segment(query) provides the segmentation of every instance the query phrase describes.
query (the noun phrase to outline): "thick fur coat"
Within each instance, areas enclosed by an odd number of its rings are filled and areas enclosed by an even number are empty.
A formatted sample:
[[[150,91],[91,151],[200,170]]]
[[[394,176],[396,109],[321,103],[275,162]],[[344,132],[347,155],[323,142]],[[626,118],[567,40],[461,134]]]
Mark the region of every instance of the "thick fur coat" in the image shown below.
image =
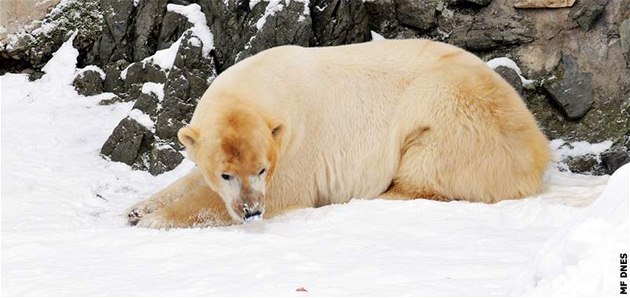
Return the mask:
[[[493,203],[505,199],[518,199],[541,191],[543,174],[550,158],[547,141],[518,93],[503,79],[476,56],[452,45],[425,40],[392,40],[334,47],[312,48],[285,46],[270,49],[240,62],[219,75],[201,99],[188,126],[179,131],[180,141],[187,147],[188,155],[199,166],[188,175],[130,210],[130,221],[142,226],[167,228],[171,227],[210,226],[238,223],[253,215],[262,215],[267,218],[295,208],[306,208],[346,202],[353,198],[464,200],[475,202]]]

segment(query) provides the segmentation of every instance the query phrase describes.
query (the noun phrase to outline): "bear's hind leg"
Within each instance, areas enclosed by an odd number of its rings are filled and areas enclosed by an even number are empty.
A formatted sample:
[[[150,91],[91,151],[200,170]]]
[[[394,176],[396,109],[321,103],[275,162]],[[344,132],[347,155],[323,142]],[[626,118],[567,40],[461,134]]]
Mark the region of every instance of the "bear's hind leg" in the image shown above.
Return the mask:
[[[428,188],[407,183],[402,182],[393,182],[387,191],[377,197],[378,198],[392,200],[426,199],[440,201],[450,201],[455,199],[450,198]]]
[[[453,199],[435,190],[431,182],[426,178],[431,177],[430,172],[432,169],[431,162],[425,159],[427,155],[427,150],[429,150],[423,142],[423,140],[430,131],[429,127],[421,126],[411,132],[407,137],[402,147],[402,152],[399,167],[389,188],[382,194],[377,197],[380,198],[394,200],[403,200],[420,198],[441,201],[451,201]]]

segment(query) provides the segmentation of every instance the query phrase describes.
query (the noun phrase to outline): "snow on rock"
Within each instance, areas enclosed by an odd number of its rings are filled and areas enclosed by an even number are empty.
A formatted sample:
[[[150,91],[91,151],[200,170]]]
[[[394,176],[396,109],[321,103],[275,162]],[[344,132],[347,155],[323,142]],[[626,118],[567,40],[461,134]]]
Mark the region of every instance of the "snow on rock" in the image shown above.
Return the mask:
[[[175,62],[176,55],[181,43],[182,37],[181,37],[176,41],[168,48],[161,50],[157,51],[154,55],[148,57],[142,60],[143,63],[152,63],[157,65],[164,70],[170,70]],[[121,73],[121,78],[126,79],[126,74],[128,67]]]
[[[487,65],[493,69],[495,69],[500,66],[506,67],[511,69],[515,71],[519,76],[523,85],[523,86],[527,87],[532,85],[536,81],[534,80],[526,79],[526,78],[522,76],[522,74],[521,70],[516,63],[512,60],[506,57],[498,57],[500,58],[495,58],[490,60],[486,62]]]
[[[280,3],[285,1],[279,0],[270,0],[267,5],[265,9],[265,11],[263,15],[256,23],[256,29],[261,30],[266,22],[266,20],[269,16],[273,16],[277,12],[283,11],[284,5]]]
[[[201,7],[197,4],[183,5],[171,4],[167,4],[167,10],[180,14],[186,17],[193,26],[190,30],[192,30],[193,34],[198,37],[201,41],[203,45],[202,51],[204,58],[208,58],[211,50],[214,48],[214,41],[213,36],[207,24],[205,14],[201,11]]]
[[[168,4],[167,6],[167,10],[180,14],[186,17],[188,21],[194,26],[186,31],[190,30],[194,36],[198,37],[202,45],[202,54],[204,58],[209,58],[211,50],[214,48],[214,39],[205,19],[205,14],[201,11],[201,7],[197,4],[184,5]],[[147,57],[142,60],[142,63],[151,63],[158,66],[165,71],[169,71],[173,66],[185,32],[168,48],[162,50],[156,51],[154,55]],[[121,72],[120,77],[121,79],[125,80],[130,65]],[[190,42],[194,42],[192,38]]]
[[[61,84],[71,85],[76,75],[76,65],[79,52],[73,46],[73,41],[76,36],[78,31],[75,31],[66,42],[64,42],[60,48],[54,53],[52,58],[48,62],[41,70],[45,73],[42,77],[42,80],[49,82],[54,81]]]
[[[371,31],[371,39],[372,41],[376,41],[385,40],[385,38],[381,35],[374,31]]]
[[[135,120],[135,121],[149,129],[150,131],[154,132],[155,130],[155,125],[153,121],[151,120],[150,116],[141,111],[137,109],[132,109],[129,113],[128,117]]]
[[[303,3],[304,10],[297,20],[301,22],[305,20],[305,16],[310,15],[309,5],[311,0],[254,0],[249,3],[250,9],[253,9],[258,3],[263,2],[267,2],[267,5],[263,14],[256,23],[256,29],[261,30],[264,26],[268,17],[272,16],[276,13],[281,11],[293,1]]]
[[[88,71],[94,71],[98,73],[101,79],[101,80],[105,80],[106,76],[105,72],[99,67],[95,65],[89,65],[77,71],[76,76],[79,76]]]
[[[590,143],[585,141],[581,141],[568,143],[561,139],[555,139],[550,142],[550,146],[554,153],[554,158],[557,162],[565,159],[568,157],[572,157],[588,155],[592,155],[596,156],[597,160],[600,161],[599,158],[600,154],[609,149],[613,145],[613,141],[605,141],[598,143]]]
[[[145,94],[149,94],[150,95],[152,93],[157,97],[159,101],[162,101],[164,97],[164,85],[166,84],[162,83],[147,82],[143,84],[141,92]]]

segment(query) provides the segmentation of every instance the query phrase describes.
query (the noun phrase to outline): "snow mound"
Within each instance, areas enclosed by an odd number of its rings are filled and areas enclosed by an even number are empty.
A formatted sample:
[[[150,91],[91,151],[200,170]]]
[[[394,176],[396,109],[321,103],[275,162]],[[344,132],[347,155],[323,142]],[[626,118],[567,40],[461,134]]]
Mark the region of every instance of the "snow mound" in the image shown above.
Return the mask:
[[[76,30],[67,41],[63,43],[59,49],[54,53],[52,58],[49,61],[41,70],[45,73],[42,77],[43,80],[47,82],[55,81],[60,84],[71,85],[76,75],[76,70],[75,66],[79,52],[74,48],[72,43],[78,32]]]

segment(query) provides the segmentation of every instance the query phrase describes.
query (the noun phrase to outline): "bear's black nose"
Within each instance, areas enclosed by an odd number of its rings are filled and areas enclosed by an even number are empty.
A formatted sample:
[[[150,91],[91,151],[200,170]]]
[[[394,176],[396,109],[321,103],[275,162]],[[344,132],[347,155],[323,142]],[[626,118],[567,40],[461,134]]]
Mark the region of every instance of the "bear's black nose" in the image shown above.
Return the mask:
[[[258,211],[251,211],[253,212],[247,211],[244,216],[244,220],[248,220],[256,217],[260,217],[262,214],[262,212],[257,210]]]

